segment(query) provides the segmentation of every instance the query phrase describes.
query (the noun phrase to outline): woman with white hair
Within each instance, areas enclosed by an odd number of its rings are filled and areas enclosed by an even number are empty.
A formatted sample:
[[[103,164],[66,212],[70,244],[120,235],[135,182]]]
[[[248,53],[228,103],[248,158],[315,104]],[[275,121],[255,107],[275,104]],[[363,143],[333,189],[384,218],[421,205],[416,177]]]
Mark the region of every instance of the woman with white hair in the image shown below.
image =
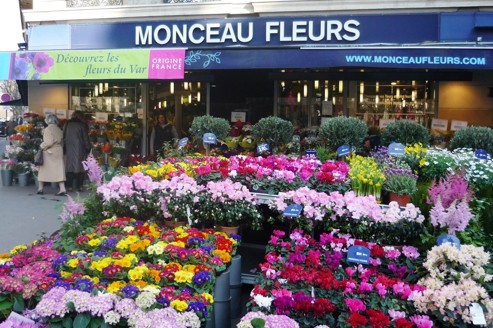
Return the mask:
[[[40,166],[38,174],[38,178],[39,184],[37,194],[43,194],[44,182],[56,182],[59,186],[59,192],[55,194],[58,196],[66,196],[65,182],[65,171],[62,142],[63,142],[63,132],[58,126],[58,118],[53,114],[48,114],[45,119],[47,126],[43,131],[43,141],[40,146],[40,149],[43,150],[43,165]]]

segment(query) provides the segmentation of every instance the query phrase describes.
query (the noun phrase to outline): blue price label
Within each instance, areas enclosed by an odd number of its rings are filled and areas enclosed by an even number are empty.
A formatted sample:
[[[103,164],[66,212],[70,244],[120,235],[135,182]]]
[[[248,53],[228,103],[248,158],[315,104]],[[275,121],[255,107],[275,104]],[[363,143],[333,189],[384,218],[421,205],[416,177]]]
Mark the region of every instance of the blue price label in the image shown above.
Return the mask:
[[[270,151],[270,148],[268,144],[266,143],[262,143],[257,146],[257,153],[262,153]]]
[[[343,145],[337,148],[337,155],[339,156],[343,156],[349,154],[350,154],[351,150],[350,146],[347,145]]]
[[[303,207],[299,204],[294,204],[290,205],[284,210],[283,215],[285,217],[291,217],[289,218],[297,217],[299,216],[301,212]]]
[[[188,139],[189,138],[185,137],[183,138],[178,141],[178,146],[180,147],[182,147],[186,146],[187,142],[188,144]]]
[[[455,236],[447,234],[441,234],[437,239],[437,245],[441,245],[445,243],[450,243],[457,248],[460,249],[460,240]]]
[[[348,249],[347,258],[347,263],[368,264],[369,262],[370,254],[370,250],[366,247],[358,245],[353,245]]]
[[[314,150],[306,150],[305,153],[305,157],[312,159],[316,159],[317,157],[317,152]]]
[[[483,149],[478,149],[475,151],[475,155],[477,159],[488,159],[488,153]]]
[[[203,136],[203,142],[207,144],[216,144],[216,138],[215,134],[211,133],[205,133]]]
[[[394,143],[396,142],[392,143],[391,143],[388,148],[388,154],[394,156],[404,156],[404,145],[400,143]]]

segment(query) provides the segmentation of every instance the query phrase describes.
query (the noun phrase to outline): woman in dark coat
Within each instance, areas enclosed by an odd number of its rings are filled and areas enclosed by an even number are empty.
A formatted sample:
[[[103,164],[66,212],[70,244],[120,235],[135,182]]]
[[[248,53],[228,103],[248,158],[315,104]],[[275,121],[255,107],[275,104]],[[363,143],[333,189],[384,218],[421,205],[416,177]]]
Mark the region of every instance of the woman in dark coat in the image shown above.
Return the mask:
[[[80,191],[82,191],[85,177],[85,171],[82,163],[87,157],[91,148],[91,144],[89,138],[89,129],[87,124],[83,120],[82,112],[76,111],[73,114],[71,119],[65,124],[63,133],[64,133],[63,142],[64,140],[65,160],[65,166],[67,182],[67,187],[68,191],[71,191],[75,183],[75,188]]]

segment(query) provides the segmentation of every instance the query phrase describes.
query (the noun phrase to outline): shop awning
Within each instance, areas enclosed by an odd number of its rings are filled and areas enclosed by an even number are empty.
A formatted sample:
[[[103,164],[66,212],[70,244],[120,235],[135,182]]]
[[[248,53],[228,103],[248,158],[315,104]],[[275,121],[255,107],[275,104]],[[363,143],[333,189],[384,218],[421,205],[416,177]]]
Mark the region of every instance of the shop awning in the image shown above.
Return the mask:
[[[23,51],[8,53],[0,53],[0,80],[83,80],[134,79],[143,80],[152,79],[175,80],[184,78],[185,60],[185,49],[120,49],[116,50],[97,50],[75,51],[68,50],[52,51]]]
[[[404,69],[465,70],[493,70],[493,46],[457,46],[444,45],[414,46],[387,46],[383,45],[351,47],[310,47],[274,49],[220,49],[202,50],[168,49],[137,49],[89,50],[33,51],[9,53],[0,53],[0,79],[7,80],[106,80],[110,79],[141,80],[176,80],[183,79],[185,69],[192,71],[235,69],[306,69],[346,67]]]

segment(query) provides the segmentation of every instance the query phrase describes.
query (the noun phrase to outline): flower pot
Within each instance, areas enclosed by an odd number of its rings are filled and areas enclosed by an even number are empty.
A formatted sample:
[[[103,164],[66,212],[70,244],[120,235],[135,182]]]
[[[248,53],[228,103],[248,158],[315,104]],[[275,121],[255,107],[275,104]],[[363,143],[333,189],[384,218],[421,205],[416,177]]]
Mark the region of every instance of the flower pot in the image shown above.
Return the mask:
[[[239,228],[239,226],[230,227],[226,226],[218,226],[218,231],[223,232],[229,235],[230,234],[238,234]]]
[[[184,226],[186,225],[186,222],[182,221],[175,221],[165,220],[164,223],[165,226],[169,228],[173,229],[177,227]]]
[[[17,176],[18,182],[20,184],[18,185],[23,187],[28,186],[30,177],[30,173],[28,172],[26,173],[19,173]]]
[[[2,184],[2,186],[10,186],[12,185],[13,177],[13,171],[11,170],[1,170]]]
[[[407,194],[401,195],[394,193],[389,193],[389,202],[394,201],[396,201],[399,205],[400,206],[406,206],[409,202],[410,204],[411,195]]]

